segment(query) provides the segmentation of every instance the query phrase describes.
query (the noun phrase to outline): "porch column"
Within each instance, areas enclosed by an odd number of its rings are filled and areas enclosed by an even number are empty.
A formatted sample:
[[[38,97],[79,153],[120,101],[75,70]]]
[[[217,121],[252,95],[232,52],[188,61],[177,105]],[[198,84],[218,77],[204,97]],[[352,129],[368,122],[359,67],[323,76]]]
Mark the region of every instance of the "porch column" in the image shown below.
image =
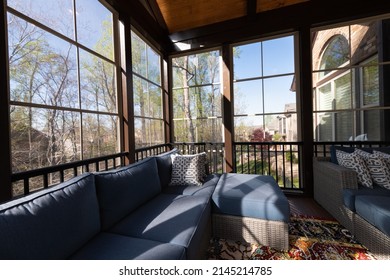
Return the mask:
[[[0,84],[0,136],[1,134],[0,143],[0,157],[2,161],[0,171],[0,202],[6,201],[12,199],[12,188],[11,179],[12,169],[11,165],[12,159],[11,160],[10,135],[10,127],[9,94],[8,59],[6,28],[5,1],[2,1],[0,8],[0,15],[1,19],[0,24],[0,41],[2,42],[0,45],[0,77],[2,81]]]
[[[311,36],[310,26],[306,26],[299,29],[299,72],[300,80],[299,78],[300,96],[300,104],[301,122],[300,120],[301,128],[301,140],[303,143],[301,154],[302,161],[301,169],[304,191],[305,194],[309,195],[313,194],[313,150],[313,114],[312,79]]]
[[[222,117],[224,133],[225,151],[225,172],[232,172],[234,167],[233,145],[234,137],[233,106],[233,86],[231,77],[232,77],[233,66],[232,59],[232,54],[230,46],[227,44],[222,45],[222,62],[223,96],[223,100],[222,104],[223,108],[223,115]]]
[[[126,20],[122,20],[123,25],[120,33],[121,49],[121,77],[122,85],[121,83],[122,91],[122,132],[123,150],[129,153],[126,159],[125,164],[133,163],[135,160],[135,141],[134,116],[133,93],[132,59],[131,51],[131,30],[130,23]]]

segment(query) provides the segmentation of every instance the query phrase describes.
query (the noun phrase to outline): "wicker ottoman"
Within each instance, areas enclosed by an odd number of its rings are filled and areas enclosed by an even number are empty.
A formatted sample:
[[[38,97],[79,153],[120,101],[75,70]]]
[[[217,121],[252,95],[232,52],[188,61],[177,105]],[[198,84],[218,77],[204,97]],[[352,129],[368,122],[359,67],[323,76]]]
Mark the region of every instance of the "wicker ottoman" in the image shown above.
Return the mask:
[[[272,247],[276,249],[285,251],[289,249],[288,230],[288,224],[290,216],[290,207],[287,199],[272,176],[227,173],[222,175],[217,185],[212,197],[213,213],[213,234],[217,237],[246,242],[260,244]]]

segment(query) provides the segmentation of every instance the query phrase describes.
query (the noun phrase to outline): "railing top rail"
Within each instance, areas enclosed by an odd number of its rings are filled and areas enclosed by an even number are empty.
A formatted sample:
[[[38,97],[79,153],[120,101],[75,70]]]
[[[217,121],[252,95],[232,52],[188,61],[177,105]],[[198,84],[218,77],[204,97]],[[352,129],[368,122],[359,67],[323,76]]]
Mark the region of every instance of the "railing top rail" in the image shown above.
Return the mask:
[[[67,170],[73,168],[107,160],[123,157],[128,155],[128,151],[105,156],[88,159],[70,162],[53,166],[44,167],[42,168],[24,171],[16,172],[11,175],[11,180],[16,181],[21,180],[27,177],[29,178],[44,175],[50,173],[59,172],[63,170]]]
[[[212,145],[219,144],[223,144],[224,146],[224,142],[174,142],[170,144],[173,145],[199,145],[212,144]]]
[[[279,141],[281,142],[275,141],[270,141],[266,142],[234,142],[233,145],[301,145],[304,143],[301,141],[293,142]]]
[[[316,141],[315,140],[314,145],[390,145],[390,142],[386,141],[334,141],[330,142],[326,141]]]
[[[171,147],[173,145],[169,143],[163,143],[165,144],[160,144],[146,147],[140,148],[135,149],[136,152],[139,152],[151,150],[161,148],[167,147]]]

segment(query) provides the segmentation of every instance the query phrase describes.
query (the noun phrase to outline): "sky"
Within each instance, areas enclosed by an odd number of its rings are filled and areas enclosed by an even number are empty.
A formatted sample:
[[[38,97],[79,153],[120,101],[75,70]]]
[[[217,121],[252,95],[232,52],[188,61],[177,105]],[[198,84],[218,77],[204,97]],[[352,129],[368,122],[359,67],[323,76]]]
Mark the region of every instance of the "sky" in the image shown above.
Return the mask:
[[[247,44],[238,46],[239,50],[239,55],[234,60],[235,96],[239,96],[235,101],[237,105],[235,109],[235,114],[242,114],[283,113],[285,104],[290,103],[296,103],[296,94],[290,90],[294,76],[294,36],[288,36],[283,38],[271,39],[266,41]],[[252,79],[250,80],[242,80],[244,79]]]
[[[74,26],[74,21],[73,17],[74,11],[73,0],[8,0],[7,5],[17,10],[62,34],[73,40],[75,39]],[[76,0],[76,8],[77,30],[78,42],[91,49],[96,50],[95,47],[99,39],[101,38],[103,33],[102,22],[112,18],[112,13],[102,4],[95,0]],[[107,55],[105,53],[100,54]],[[108,58],[113,59],[113,57]]]

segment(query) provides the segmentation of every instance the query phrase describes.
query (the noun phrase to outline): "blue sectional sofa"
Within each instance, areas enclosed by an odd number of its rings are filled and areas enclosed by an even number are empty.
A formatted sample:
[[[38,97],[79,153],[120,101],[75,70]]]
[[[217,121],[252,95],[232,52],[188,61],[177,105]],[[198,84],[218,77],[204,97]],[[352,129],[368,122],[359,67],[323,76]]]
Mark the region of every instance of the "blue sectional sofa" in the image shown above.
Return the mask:
[[[352,233],[356,236],[359,241],[363,244],[379,259],[390,259],[390,190],[373,183],[372,187],[368,187],[362,186],[359,182],[357,172],[349,168],[340,165],[336,158],[336,150],[340,150],[348,153],[353,153],[356,148],[342,147],[335,147],[331,147],[331,157],[319,157],[314,159],[313,171],[314,177],[314,199],[321,205]],[[377,148],[375,149],[386,153],[390,153],[390,147]],[[364,150],[370,153],[374,153],[372,148],[365,148]]]
[[[212,233],[212,196],[221,176],[217,174],[208,175],[201,186],[188,185],[170,186],[172,164],[171,155],[177,153],[176,149],[161,155],[148,158],[137,163],[109,171],[84,174],[58,185],[0,205],[0,259],[172,259],[204,259]]]

